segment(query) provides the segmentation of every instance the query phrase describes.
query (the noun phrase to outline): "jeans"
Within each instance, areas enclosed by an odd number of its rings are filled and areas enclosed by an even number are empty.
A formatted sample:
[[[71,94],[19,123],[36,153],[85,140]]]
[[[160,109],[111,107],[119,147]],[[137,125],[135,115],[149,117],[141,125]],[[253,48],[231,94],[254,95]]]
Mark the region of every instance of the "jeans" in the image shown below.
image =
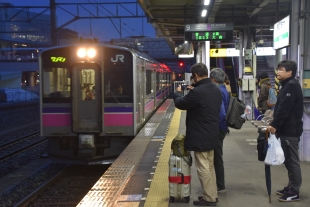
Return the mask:
[[[285,157],[285,161],[284,163],[288,173],[289,182],[288,185],[293,192],[299,194],[299,190],[302,183],[301,170],[300,166],[299,151],[299,145],[298,147],[299,141],[299,137],[290,137],[282,136],[281,138],[280,136],[281,142]]]

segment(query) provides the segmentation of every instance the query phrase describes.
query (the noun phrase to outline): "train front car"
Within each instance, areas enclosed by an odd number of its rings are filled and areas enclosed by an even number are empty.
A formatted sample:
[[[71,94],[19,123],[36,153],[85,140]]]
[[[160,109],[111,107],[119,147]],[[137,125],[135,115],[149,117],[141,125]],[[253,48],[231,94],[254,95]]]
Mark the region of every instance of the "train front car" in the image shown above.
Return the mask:
[[[94,159],[111,158],[118,156],[128,144],[134,135],[133,90],[133,55],[129,50],[96,46],[91,47],[87,46],[68,46],[66,47],[58,47],[45,50],[40,55],[41,110],[41,135],[48,137],[48,151],[49,155],[53,155],[70,158],[77,158],[77,160],[89,161]]]

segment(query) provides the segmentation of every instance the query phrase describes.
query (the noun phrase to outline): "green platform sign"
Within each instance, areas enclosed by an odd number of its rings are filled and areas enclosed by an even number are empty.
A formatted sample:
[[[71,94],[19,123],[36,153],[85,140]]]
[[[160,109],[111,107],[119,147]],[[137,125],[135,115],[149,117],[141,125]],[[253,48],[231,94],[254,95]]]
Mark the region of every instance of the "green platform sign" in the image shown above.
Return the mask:
[[[191,24],[185,25],[185,31],[184,29],[185,39],[187,41],[200,41],[221,40],[233,40],[233,23],[217,23],[211,24],[207,23],[205,24]]]

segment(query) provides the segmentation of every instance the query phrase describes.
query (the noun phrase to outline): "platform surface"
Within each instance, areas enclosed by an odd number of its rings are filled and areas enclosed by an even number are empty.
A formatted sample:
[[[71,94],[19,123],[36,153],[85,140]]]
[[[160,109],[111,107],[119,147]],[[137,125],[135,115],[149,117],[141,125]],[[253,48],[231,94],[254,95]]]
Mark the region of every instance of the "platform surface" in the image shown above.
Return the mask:
[[[129,207],[185,207],[194,206],[193,203],[201,193],[200,183],[198,179],[196,169],[194,163],[191,169],[192,177],[190,202],[176,200],[175,203],[169,203],[168,174],[168,162],[171,151],[170,147],[172,139],[179,133],[185,133],[185,125],[186,111],[182,111],[175,108],[172,100],[167,100],[145,126],[139,134],[125,150],[111,167],[100,179],[83,199],[78,206],[106,206]],[[301,166],[303,181],[300,191],[300,201],[286,203],[282,202],[278,202],[275,190],[282,189],[287,183],[287,171],[284,165],[271,167],[272,190],[271,197],[271,203],[269,203],[265,182],[264,163],[257,160],[256,139],[258,136],[257,130],[248,120],[240,130],[231,129],[224,141],[224,161],[226,186],[227,192],[218,194],[219,201],[217,206],[222,207],[310,207],[310,197],[307,192],[310,192],[310,177],[307,172],[310,172],[310,162],[301,162]]]

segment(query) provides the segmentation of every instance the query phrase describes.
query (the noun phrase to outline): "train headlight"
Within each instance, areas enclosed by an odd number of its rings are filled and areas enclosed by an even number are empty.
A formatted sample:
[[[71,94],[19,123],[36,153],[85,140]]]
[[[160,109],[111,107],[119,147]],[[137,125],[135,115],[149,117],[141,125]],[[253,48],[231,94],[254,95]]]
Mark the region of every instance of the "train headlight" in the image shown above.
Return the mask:
[[[77,55],[78,57],[83,58],[86,56],[86,49],[84,48],[80,48],[79,50],[78,48]]]
[[[92,48],[90,48],[89,50],[88,48],[87,55],[89,58],[92,58],[96,56],[96,50]]]

